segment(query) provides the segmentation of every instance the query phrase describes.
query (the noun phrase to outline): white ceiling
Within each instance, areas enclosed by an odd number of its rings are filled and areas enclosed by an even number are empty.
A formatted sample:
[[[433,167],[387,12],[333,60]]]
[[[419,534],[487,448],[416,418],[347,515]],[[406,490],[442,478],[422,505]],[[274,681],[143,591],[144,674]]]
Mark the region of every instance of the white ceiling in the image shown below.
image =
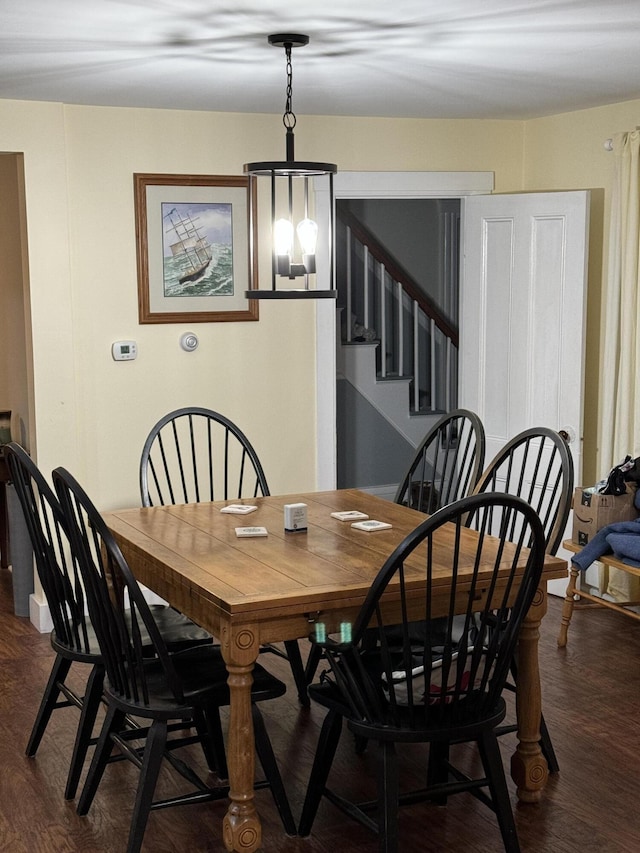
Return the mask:
[[[285,52],[266,43],[269,33],[288,32],[308,34],[311,44],[293,51],[293,111],[299,115],[316,114],[446,118],[530,118],[640,98],[640,0],[375,0],[71,0],[0,0],[0,99],[55,101],[76,104],[273,113],[285,111]]]

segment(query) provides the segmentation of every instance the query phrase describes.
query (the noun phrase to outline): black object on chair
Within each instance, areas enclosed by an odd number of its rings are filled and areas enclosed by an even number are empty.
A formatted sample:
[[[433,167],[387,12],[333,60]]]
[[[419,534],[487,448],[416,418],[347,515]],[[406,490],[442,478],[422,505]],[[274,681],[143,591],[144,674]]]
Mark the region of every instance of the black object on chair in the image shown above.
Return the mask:
[[[483,468],[485,452],[485,432],[480,418],[474,413],[465,409],[458,409],[444,415],[434,424],[418,447],[395,495],[394,502],[430,514],[449,504],[469,495],[474,488]],[[307,685],[313,680],[321,657],[320,646],[313,646],[307,659],[305,674]],[[359,741],[358,749],[362,750],[364,744]]]
[[[484,465],[485,445],[485,434],[481,419],[474,413],[464,409],[458,409],[443,416],[429,431],[417,449],[413,459],[397,491],[394,501],[429,514],[470,494],[473,490]]]
[[[270,495],[265,474],[256,452],[245,434],[228,418],[212,410],[196,407],[185,407],[166,414],[152,428],[144,444],[141,456],[139,475],[142,506],[190,503],[205,501],[247,499]],[[263,645],[262,651],[276,654],[289,660],[301,704],[308,707],[307,685],[298,641],[284,642],[285,651],[274,645]]]
[[[498,453],[482,474],[473,493],[492,492],[503,492],[521,497],[536,511],[543,525],[546,553],[555,555],[563,538],[570,510],[574,486],[574,471],[572,455],[564,438],[556,431],[543,427],[526,429],[513,437]],[[550,772],[558,772],[559,766],[548,729],[542,715],[540,723],[540,744]],[[517,681],[517,658],[512,663],[512,676]],[[502,733],[515,731],[515,724],[502,727]]]
[[[65,791],[65,798],[70,799],[75,796],[83,765],[89,746],[94,743],[92,733],[103,690],[104,666],[95,632],[86,612],[86,600],[82,584],[71,559],[66,523],[57,498],[41,472],[24,449],[16,443],[9,443],[4,450],[12,481],[21,506],[32,545],[39,579],[49,607],[54,629],[49,637],[56,655],[26,749],[26,755],[35,756],[54,709],[74,706],[81,710]],[[165,641],[171,650],[212,642],[211,635],[168,606],[154,606],[154,613]],[[80,696],[66,681],[72,662],[84,663],[91,667],[84,696]]]
[[[228,797],[228,785],[207,786],[194,769],[172,754],[175,749],[196,742],[201,744],[209,769],[226,778],[226,761],[219,710],[230,701],[227,672],[219,647],[209,644],[170,654],[144,596],[110,531],[84,490],[66,469],[57,468],[52,476],[70,534],[71,548],[85,584],[90,617],[95,627],[106,670],[104,693],[107,709],[105,719],[78,804],[78,814],[86,814],[94,798],[114,746],[141,771],[131,823],[127,853],[139,852],[151,809]],[[256,750],[267,779],[256,787],[270,787],[286,832],[295,835],[295,825],[270,742],[257,703],[283,696],[287,686],[258,665],[253,670],[252,703]],[[162,800],[153,801],[156,783],[164,757],[194,788],[189,793]],[[148,635],[155,655],[151,659],[141,646],[141,635]],[[132,718],[149,724],[136,729],[125,729],[125,721]],[[195,734],[184,736],[185,728],[195,728]],[[181,735],[169,737],[176,729]]]
[[[309,639],[321,647],[332,669],[308,689],[312,699],[327,707],[300,821],[299,835],[309,835],[322,796],[379,834],[381,852],[398,851],[398,806],[428,800],[443,804],[450,795],[468,791],[495,811],[507,853],[518,853],[519,847],[496,731],[507,710],[502,694],[521,624],[538,587],[544,560],[544,538],[540,520],[530,506],[517,497],[488,493],[463,499],[436,512],[408,535],[382,566],[353,626],[351,641]],[[378,793],[376,801],[354,804],[326,785],[340,736],[343,719],[355,735],[378,745]],[[400,795],[396,745],[429,743],[425,789]],[[454,743],[477,743],[485,775],[472,779],[453,765],[450,748]],[[451,574],[451,592],[438,591],[443,569]],[[442,566],[440,542],[444,537],[452,563]],[[411,635],[416,621],[426,626],[416,646]],[[498,521],[501,537],[488,536],[488,527]],[[507,532],[515,526],[521,533],[515,542],[508,541]],[[383,596],[390,592],[395,606],[386,609]],[[377,809],[377,821],[368,813]],[[466,526],[471,517],[475,530]]]

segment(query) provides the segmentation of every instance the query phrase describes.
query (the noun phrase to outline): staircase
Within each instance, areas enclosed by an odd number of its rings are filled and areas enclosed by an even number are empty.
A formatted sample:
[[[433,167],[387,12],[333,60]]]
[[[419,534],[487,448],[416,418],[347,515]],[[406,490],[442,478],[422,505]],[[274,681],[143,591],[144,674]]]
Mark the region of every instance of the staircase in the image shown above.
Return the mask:
[[[411,446],[416,447],[440,414],[414,413],[409,405],[412,381],[411,377],[392,377],[380,378],[377,369],[379,342],[344,343],[339,347],[337,368],[338,376],[347,380],[402,436]]]
[[[362,223],[348,210],[339,207],[337,214],[338,289],[339,293],[338,370],[413,447],[417,446],[431,424],[444,412],[457,406],[458,329]],[[459,217],[455,212],[443,213],[442,241],[444,254],[443,273],[449,281],[446,286],[457,297]]]

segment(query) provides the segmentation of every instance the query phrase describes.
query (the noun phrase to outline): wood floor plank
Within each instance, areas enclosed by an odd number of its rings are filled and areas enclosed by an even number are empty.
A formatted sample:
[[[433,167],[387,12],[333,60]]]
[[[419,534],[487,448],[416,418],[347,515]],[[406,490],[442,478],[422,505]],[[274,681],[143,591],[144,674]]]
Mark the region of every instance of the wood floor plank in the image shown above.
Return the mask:
[[[552,597],[540,640],[544,711],[562,770],[550,780],[540,805],[517,805],[514,787],[509,780],[522,853],[636,853],[640,848],[640,823],[637,807],[640,797],[637,757],[640,753],[640,624],[615,613],[598,609],[576,609],[565,650],[556,647],[562,602]],[[125,762],[109,766],[89,814],[81,818],[75,813],[75,804],[62,798],[77,719],[75,708],[56,712],[34,759],[26,758],[24,749],[53,658],[47,635],[39,635],[27,619],[12,615],[11,572],[1,570],[0,585],[0,850],[14,853],[115,853],[125,849],[137,776],[136,770]],[[422,804],[403,811],[401,818],[401,847],[402,851],[494,853],[502,848],[493,813],[466,795],[451,799],[445,808]],[[296,817],[300,812],[323,713],[319,708],[300,709],[292,682],[286,697],[261,705]],[[346,853],[378,850],[376,837],[323,802],[310,839],[286,838],[268,791],[255,794],[263,821],[264,850],[280,853]],[[145,836],[144,851],[159,853],[210,853],[224,850],[220,824],[227,803],[219,802],[152,812]],[[356,757],[349,733],[342,738],[333,772],[345,792],[373,791],[373,754]],[[402,762],[404,775],[420,779],[427,749],[412,749]],[[291,682],[289,665],[272,655],[260,661],[285,681]],[[159,781],[162,794],[180,790],[180,786],[168,770]],[[515,741],[508,735],[501,741],[506,768]],[[78,688],[83,685],[83,668],[75,665],[71,675]],[[204,771],[198,751],[191,747],[190,757]],[[475,762],[474,754],[463,746],[464,761]]]

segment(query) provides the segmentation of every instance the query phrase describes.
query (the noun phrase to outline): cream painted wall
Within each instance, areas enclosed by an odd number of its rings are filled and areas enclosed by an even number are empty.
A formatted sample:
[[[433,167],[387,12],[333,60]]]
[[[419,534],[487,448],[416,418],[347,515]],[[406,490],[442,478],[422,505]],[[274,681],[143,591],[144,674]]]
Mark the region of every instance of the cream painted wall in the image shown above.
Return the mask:
[[[281,117],[48,105],[0,101],[0,149],[25,151],[35,351],[37,441],[37,460],[45,472],[62,463],[76,474],[102,509],[138,503],[137,466],[141,444],[154,421],[168,409],[191,403],[218,408],[240,424],[254,442],[274,492],[291,492],[315,487],[315,307],[310,303],[261,303],[259,322],[138,326],[132,173],[241,174],[244,161],[284,156]],[[341,169],[380,170],[496,170],[496,187],[518,189],[521,178],[522,125],[517,122],[446,122],[306,117],[299,119],[296,140],[298,157],[336,161]],[[140,357],[132,363],[114,363],[109,352],[114,339],[137,339]],[[196,353],[183,353],[177,342],[184,330],[196,331],[201,343]]]
[[[237,422],[250,437],[263,461],[273,492],[313,486],[314,411],[296,404],[314,372],[313,305],[260,305],[260,322],[138,325],[136,266],[133,209],[133,173],[241,174],[243,139],[264,135],[257,125],[250,129],[238,122],[230,129],[220,119],[202,114],[67,107],[66,116],[69,168],[71,259],[74,285],[73,316],[81,429],[79,458],[74,464],[102,507],[138,503],[137,465],[144,438],[157,419],[172,408],[192,404],[218,409]],[[116,363],[110,358],[111,342],[130,338],[138,341],[139,354],[136,362]],[[183,331],[195,331],[201,342],[195,353],[185,353],[178,345]]]
[[[33,358],[34,410],[29,443],[33,454],[41,453],[45,460],[53,460],[61,455],[75,459],[77,429],[75,379],[72,341],[71,290],[67,196],[66,149],[63,106],[56,104],[0,101],[0,151],[24,153],[25,196]]]
[[[102,108],[0,100],[0,151],[24,152],[32,312],[37,459],[45,471],[60,463],[70,467],[104,509],[138,502],[137,465],[141,444],[152,423],[168,409],[194,402],[223,410],[249,434],[262,458],[273,491],[295,491],[315,487],[315,305],[292,302],[260,304],[260,322],[138,326],[132,173],[241,174],[243,162],[284,156],[280,116]],[[407,120],[300,116],[295,138],[299,158],[335,161],[341,170],[495,171],[495,191],[595,188],[590,260],[589,337],[585,455],[587,470],[595,451],[595,439],[589,432],[597,407],[598,352],[592,348],[598,333],[602,243],[611,160],[601,146],[604,138],[635,123],[633,103],[527,122]],[[129,337],[139,341],[138,361],[117,364],[110,357],[111,342]],[[179,349],[178,338],[185,329],[198,332],[200,348],[190,355]]]
[[[611,188],[613,177],[613,154],[605,150],[603,142],[617,132],[635,129],[638,119],[640,102],[636,100],[594,109],[580,111],[530,121],[525,125],[524,168],[524,188],[530,190],[591,189],[591,222],[589,248],[589,276],[587,308],[587,348],[585,356],[584,482],[592,484],[608,473],[610,461],[598,459],[597,432],[599,387],[602,380],[600,370],[603,348],[607,343],[601,339],[601,314],[602,280],[606,276]],[[629,453],[640,453],[640,448],[629,448]]]

